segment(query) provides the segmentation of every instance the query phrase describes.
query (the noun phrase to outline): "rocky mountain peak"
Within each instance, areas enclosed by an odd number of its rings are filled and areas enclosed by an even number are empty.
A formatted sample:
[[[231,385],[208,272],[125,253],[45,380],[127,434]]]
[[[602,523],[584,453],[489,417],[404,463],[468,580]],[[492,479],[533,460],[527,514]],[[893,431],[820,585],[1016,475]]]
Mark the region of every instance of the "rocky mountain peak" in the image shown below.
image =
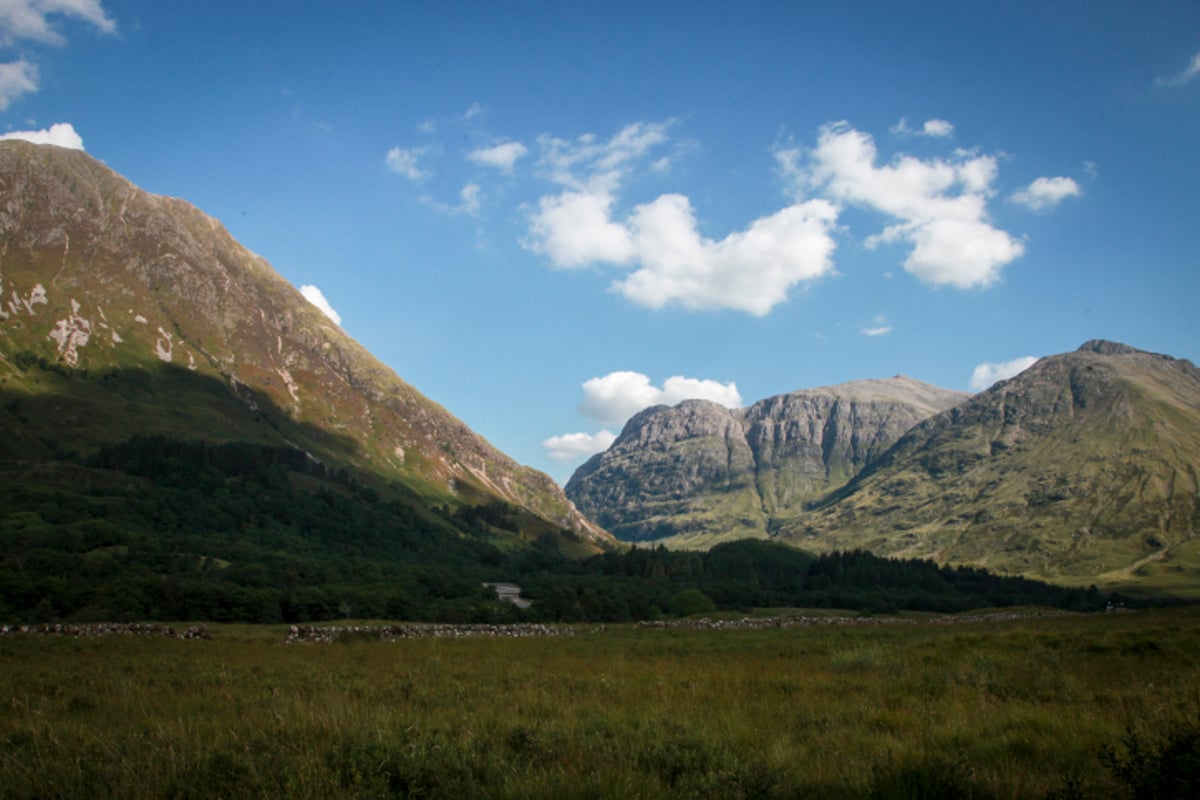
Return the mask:
[[[593,457],[572,476],[565,491],[581,510],[624,539],[665,539],[692,545],[741,536],[765,536],[778,515],[786,514],[845,481],[922,418],[967,399],[967,394],[943,390],[903,376],[802,390],[769,398],[742,409],[730,409],[705,400],[689,400],[672,407],[656,406],[633,416],[608,451]]]

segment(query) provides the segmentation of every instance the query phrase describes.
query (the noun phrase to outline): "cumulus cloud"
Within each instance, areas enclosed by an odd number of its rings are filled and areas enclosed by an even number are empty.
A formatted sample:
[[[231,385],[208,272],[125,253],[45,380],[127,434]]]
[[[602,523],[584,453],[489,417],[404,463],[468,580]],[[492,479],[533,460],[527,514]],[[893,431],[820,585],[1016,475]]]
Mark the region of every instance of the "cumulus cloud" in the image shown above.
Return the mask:
[[[0,136],[0,140],[22,140],[37,144],[47,144],[69,149],[84,150],[83,140],[70,123],[55,123],[48,129],[29,131],[18,131],[6,133]]]
[[[387,154],[385,161],[387,167],[393,172],[402,175],[413,182],[420,182],[431,174],[420,166],[420,160],[429,150],[425,147],[409,149],[403,148],[397,146],[390,149]]]
[[[301,294],[312,304],[315,306],[337,325],[341,326],[341,317],[332,306],[319,288],[314,285],[304,285],[300,287]]]
[[[639,411],[654,405],[673,405],[688,399],[705,399],[730,407],[740,407],[742,399],[734,382],[723,383],[713,380],[674,376],[667,379],[661,388],[653,386],[648,376],[634,371],[619,371],[590,379],[583,384],[584,398],[578,407],[581,413],[603,424],[618,426]]]
[[[1005,362],[994,363],[990,362],[984,362],[975,367],[969,384],[970,390],[974,392],[979,392],[990,387],[995,383],[1015,376],[1034,364],[1038,359],[1032,356],[1026,356]]]
[[[700,235],[689,199],[679,194],[669,194],[636,208],[628,221],[639,268],[613,285],[616,290],[637,304],[657,309],[674,302],[691,309],[735,309],[761,317],[787,298],[788,291],[798,283],[815,279],[832,271],[835,245],[830,232],[837,218],[837,208],[824,200],[814,200],[787,207],[717,241]]]
[[[0,5],[0,43],[10,45],[23,39],[61,46],[66,40],[52,25],[50,17],[56,15],[78,19],[91,24],[102,33],[116,33],[116,23],[108,16],[99,0],[1,0]]]
[[[520,142],[509,141],[486,148],[476,150],[468,154],[469,159],[478,163],[496,168],[505,173],[511,174],[516,162],[528,153],[528,148]]]
[[[572,463],[579,462],[597,453],[607,450],[617,438],[615,434],[606,429],[594,434],[584,433],[574,433],[551,437],[543,441],[542,445],[550,459],[564,463]]]
[[[1039,177],[1028,186],[1012,194],[1010,200],[1035,211],[1049,210],[1055,207],[1066,198],[1081,195],[1081,190],[1076,181],[1068,177]]]
[[[903,155],[883,167],[876,164],[877,152],[873,138],[843,122],[826,125],[804,164],[795,149],[776,153],[785,174],[797,179],[804,188],[819,190],[832,200],[872,209],[898,220],[865,242],[869,248],[883,243],[904,242],[913,246],[904,264],[909,272],[928,284],[966,288],[986,286],[998,280],[1002,268],[1025,252],[1023,243],[989,223],[987,206],[997,174],[996,158],[960,150],[949,160],[936,158],[925,160]]]
[[[1181,72],[1171,76],[1157,78],[1156,83],[1161,86],[1178,86],[1186,84],[1200,77],[1200,53],[1197,53],[1192,59],[1188,66]]]
[[[26,94],[36,92],[38,88],[38,71],[36,66],[23,60],[15,62],[0,64],[0,111],[6,109],[10,104]]]
[[[531,237],[525,245],[533,251],[547,256],[555,267],[576,268],[598,263],[625,264],[633,260],[635,254],[631,235],[625,226],[612,220],[611,213],[615,198],[611,193],[603,191],[568,191],[558,195],[542,197],[530,224]]]
[[[612,289],[637,304],[656,309],[674,303],[690,309],[734,309],[761,316],[784,300],[792,286],[831,273],[837,208],[825,200],[802,201],[753,222],[745,229],[716,240],[702,235],[689,198],[679,194],[666,194],[636,207],[622,219],[616,213],[618,190],[635,164],[645,162],[652,150],[668,141],[666,124],[637,123],[625,128],[607,142],[590,135],[571,141],[542,136],[539,165],[545,177],[565,187],[559,194],[543,196],[531,218],[526,247],[549,258],[552,265],[563,269],[605,264],[629,269],[629,275],[613,282]],[[669,164],[660,157],[648,165],[649,171],[664,172]]]

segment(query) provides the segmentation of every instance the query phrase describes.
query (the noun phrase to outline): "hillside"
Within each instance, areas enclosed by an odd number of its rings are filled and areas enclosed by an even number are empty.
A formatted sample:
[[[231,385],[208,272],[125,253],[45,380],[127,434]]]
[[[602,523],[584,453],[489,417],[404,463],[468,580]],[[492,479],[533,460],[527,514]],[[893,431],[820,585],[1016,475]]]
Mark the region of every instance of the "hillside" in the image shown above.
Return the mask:
[[[1106,341],[1089,341],[1076,351],[1042,359],[1026,371],[917,426],[812,513],[790,519],[777,530],[782,541],[823,549],[865,547],[876,553],[970,564],[1064,582],[1096,581],[1102,585],[1147,586],[1194,592],[1200,584],[1200,479],[1200,371],[1189,362]]]
[[[421,609],[472,607],[480,601],[478,581],[502,575],[506,555],[549,543],[557,553],[579,558],[617,545],[613,538],[579,514],[551,478],[513,461],[379,362],[217,222],[182,200],[148,194],[83,152],[16,141],[0,141],[0,548],[0,615],[49,617],[159,616],[172,613],[220,619],[327,618],[340,608]]]
[[[402,485],[431,503],[468,504],[498,499],[526,509],[547,528],[563,528],[596,545],[609,538],[578,514],[548,476],[518,465],[379,362],[314,307],[260,257],[245,249],[216,221],[181,200],[146,193],[83,152],[6,140],[0,144],[0,383],[0,447],[8,459],[40,460],[60,449],[86,452],[137,433],[293,446],[320,460]]]
[[[729,409],[708,401],[686,401],[674,407],[656,406],[631,417],[613,445],[578,469],[565,488],[576,506],[618,537],[630,541],[662,541],[674,546],[701,547],[729,539],[769,536],[781,521],[802,512],[805,505],[846,482],[920,420],[963,401],[967,396],[899,376],[890,379],[857,381],[835,386],[799,391],[763,400],[745,409]]]

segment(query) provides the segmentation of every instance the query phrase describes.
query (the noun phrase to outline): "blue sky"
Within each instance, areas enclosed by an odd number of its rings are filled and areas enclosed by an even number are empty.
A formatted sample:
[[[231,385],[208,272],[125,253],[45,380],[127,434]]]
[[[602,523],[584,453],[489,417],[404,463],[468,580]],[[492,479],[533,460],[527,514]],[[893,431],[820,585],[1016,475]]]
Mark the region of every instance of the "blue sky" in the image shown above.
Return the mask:
[[[1200,282],[1200,2],[821,3],[227,2],[0,0],[0,131],[38,131],[83,148],[149,191],[185,198],[215,218],[298,287],[316,287],[352,335],[408,381],[514,457],[562,480],[641,406],[699,395],[735,406],[796,389],[901,373],[949,388],[971,390],[1038,357],[1103,337],[1197,361],[1200,339],[1195,310]]]

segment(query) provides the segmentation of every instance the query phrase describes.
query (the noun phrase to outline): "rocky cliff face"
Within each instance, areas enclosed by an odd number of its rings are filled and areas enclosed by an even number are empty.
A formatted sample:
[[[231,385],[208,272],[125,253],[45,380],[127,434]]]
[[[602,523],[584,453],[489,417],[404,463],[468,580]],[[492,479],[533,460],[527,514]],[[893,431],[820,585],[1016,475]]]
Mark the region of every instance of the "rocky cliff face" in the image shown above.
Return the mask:
[[[593,457],[568,482],[566,491],[580,509],[620,538],[633,541],[669,539],[674,543],[698,546],[730,538],[767,535],[782,519],[800,512],[806,504],[845,482],[920,420],[963,401],[967,397],[900,376],[891,379],[859,381],[768,398],[745,409],[731,410],[707,401],[687,401],[673,408],[653,407],[633,417],[607,452]]]
[[[1200,571],[1197,531],[1200,526],[1200,370],[1187,361],[1145,352],[1113,342],[1091,341],[1074,352],[1045,358],[1018,376],[916,426],[814,512],[781,525],[778,535],[803,546],[827,548],[865,547],[881,553],[969,563],[1057,580],[1196,584]]]
[[[579,514],[549,477],[517,464],[386,368],[310,304],[263,259],[245,249],[216,221],[185,202],[145,193],[85,153],[13,141],[0,143],[0,374],[7,411],[0,414],[5,450],[10,457],[35,458],[48,447],[83,450],[136,433],[287,443],[322,459],[351,466],[403,484],[432,502],[484,502],[494,497],[522,507],[549,524],[570,529],[583,540],[603,544],[611,539]]]

